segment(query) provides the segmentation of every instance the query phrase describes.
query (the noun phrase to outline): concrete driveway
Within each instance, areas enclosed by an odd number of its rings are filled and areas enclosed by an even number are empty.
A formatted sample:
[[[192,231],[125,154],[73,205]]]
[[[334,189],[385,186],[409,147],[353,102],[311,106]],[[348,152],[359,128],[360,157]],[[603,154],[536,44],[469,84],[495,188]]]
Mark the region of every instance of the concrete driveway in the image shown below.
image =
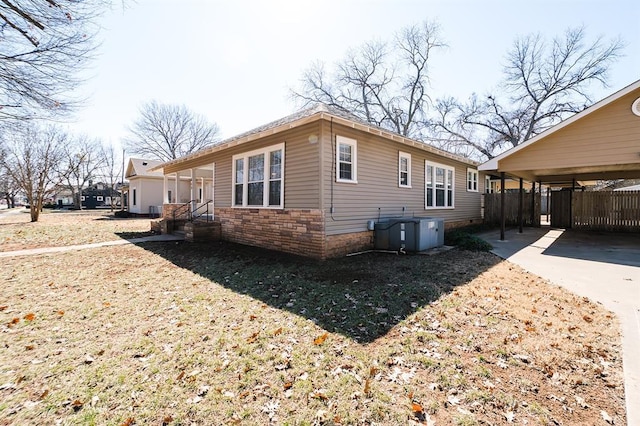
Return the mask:
[[[499,241],[499,230],[478,235],[493,245],[495,254],[520,266],[526,270],[563,287],[576,294],[587,297],[593,301],[599,302],[606,308],[617,314],[622,328],[623,362],[627,416],[627,425],[640,425],[640,234],[586,232],[544,227],[540,228],[525,228],[523,233],[519,234],[517,230],[510,230],[505,233],[505,241]]]

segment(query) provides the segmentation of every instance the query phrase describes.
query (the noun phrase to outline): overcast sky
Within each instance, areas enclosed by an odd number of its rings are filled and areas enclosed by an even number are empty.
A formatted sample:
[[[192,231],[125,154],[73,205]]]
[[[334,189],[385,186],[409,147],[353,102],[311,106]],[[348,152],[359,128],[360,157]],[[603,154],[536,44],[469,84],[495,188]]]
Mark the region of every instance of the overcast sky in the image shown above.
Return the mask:
[[[615,64],[610,75],[610,88],[596,87],[593,92],[597,100],[640,79],[640,0],[532,0],[526,1],[428,0],[330,0],[318,1],[136,0],[124,10],[116,8],[102,19],[101,46],[89,74],[90,78],[80,90],[90,99],[70,128],[118,145],[144,102],[154,99],[160,102],[182,104],[216,122],[226,138],[282,117],[294,111],[295,106],[288,96],[288,88],[297,86],[302,73],[313,61],[320,60],[332,65],[349,49],[372,39],[388,40],[401,28],[427,20],[439,22],[447,48],[434,54],[430,72],[433,98],[451,95],[465,100],[473,92],[484,93],[499,82],[505,55],[517,36],[538,32],[549,37],[562,34],[567,27],[585,26],[588,37],[623,38],[626,43],[625,56]]]

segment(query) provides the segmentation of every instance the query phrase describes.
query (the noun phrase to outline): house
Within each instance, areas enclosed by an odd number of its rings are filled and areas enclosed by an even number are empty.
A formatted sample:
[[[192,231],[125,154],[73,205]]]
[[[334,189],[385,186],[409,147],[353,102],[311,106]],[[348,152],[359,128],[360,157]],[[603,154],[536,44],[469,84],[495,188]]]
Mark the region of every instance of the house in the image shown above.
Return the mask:
[[[82,208],[93,209],[103,207],[111,207],[112,202],[114,206],[119,204],[120,200],[120,193],[118,190],[111,188],[107,184],[100,182],[94,184],[91,180],[87,187],[82,189],[80,196],[80,200]],[[54,189],[54,195],[51,199],[51,203],[58,208],[74,208],[73,193],[69,186],[65,185],[56,185]]]
[[[129,180],[126,203],[129,213],[136,215],[159,215],[163,204],[164,178],[162,171],[154,171],[153,168],[160,165],[162,161],[156,160],[147,160],[135,158],[130,158],[125,173],[125,178]],[[169,197],[173,199],[171,194],[169,189]]]
[[[610,191],[581,191],[579,181],[630,179],[640,178],[640,79],[624,88],[536,136],[481,165],[480,170],[493,175],[541,184],[558,189],[551,192],[551,225],[560,228],[577,228],[607,230],[640,230],[640,198],[639,194],[617,195]]]
[[[87,188],[82,189],[81,196],[81,204],[83,208],[92,209],[103,207],[109,207],[114,206],[120,202],[120,193],[116,190],[103,183],[99,182],[94,184],[91,180]]]
[[[481,197],[485,183],[484,175],[478,172],[477,163],[367,123],[339,109],[320,104],[229,139],[184,157],[154,167],[164,172],[164,220],[171,220],[176,210],[188,207],[194,210],[208,200],[220,229],[221,239],[322,259],[373,248],[372,223],[386,218],[403,217],[435,217],[444,219],[446,228],[481,222]]]

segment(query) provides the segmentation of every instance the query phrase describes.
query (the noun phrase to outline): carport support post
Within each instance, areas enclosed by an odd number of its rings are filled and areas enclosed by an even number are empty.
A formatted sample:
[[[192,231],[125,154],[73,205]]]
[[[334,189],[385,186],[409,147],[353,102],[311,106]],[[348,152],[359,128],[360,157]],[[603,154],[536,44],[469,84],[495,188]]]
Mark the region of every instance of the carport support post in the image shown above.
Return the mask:
[[[530,218],[532,228],[536,224],[535,217],[535,202],[536,186],[536,182],[532,180],[532,184],[531,195],[532,193],[531,202],[531,209]],[[541,183],[539,186],[540,186],[541,189]]]
[[[518,215],[519,233],[523,233],[523,202],[524,204],[523,195],[523,178],[519,178],[519,188]]]
[[[550,208],[550,186],[547,186],[546,191],[546,196],[547,200],[546,207],[546,220],[547,224],[549,222]]]
[[[501,185],[501,193],[500,198],[501,202],[500,211],[501,216],[500,223],[500,240],[503,241],[505,240],[505,173],[501,171],[500,175]]]

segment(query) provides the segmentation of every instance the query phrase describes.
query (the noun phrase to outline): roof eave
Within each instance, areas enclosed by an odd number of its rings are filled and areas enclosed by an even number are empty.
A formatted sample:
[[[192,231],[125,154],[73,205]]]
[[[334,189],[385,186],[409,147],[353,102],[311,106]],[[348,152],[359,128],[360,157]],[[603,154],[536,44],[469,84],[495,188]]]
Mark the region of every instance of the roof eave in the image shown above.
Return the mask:
[[[499,164],[500,160],[512,155],[521,150],[579,120],[587,116],[622,97],[640,88],[640,79],[633,83],[605,98],[582,111],[572,116],[530,139],[491,159],[479,166],[479,170],[488,171],[499,171]]]
[[[163,163],[149,169],[149,171],[155,171],[182,163],[187,162],[199,157],[221,151],[242,144],[297,127],[322,119],[339,123],[343,125],[378,135],[392,141],[399,142],[411,146],[476,167],[480,165],[480,162],[456,155],[434,147],[423,142],[417,141],[383,129],[373,126],[353,121],[326,111],[319,111],[315,113],[264,131],[249,134],[237,139],[232,139],[225,143],[216,144],[192,154],[187,155],[171,161]]]

